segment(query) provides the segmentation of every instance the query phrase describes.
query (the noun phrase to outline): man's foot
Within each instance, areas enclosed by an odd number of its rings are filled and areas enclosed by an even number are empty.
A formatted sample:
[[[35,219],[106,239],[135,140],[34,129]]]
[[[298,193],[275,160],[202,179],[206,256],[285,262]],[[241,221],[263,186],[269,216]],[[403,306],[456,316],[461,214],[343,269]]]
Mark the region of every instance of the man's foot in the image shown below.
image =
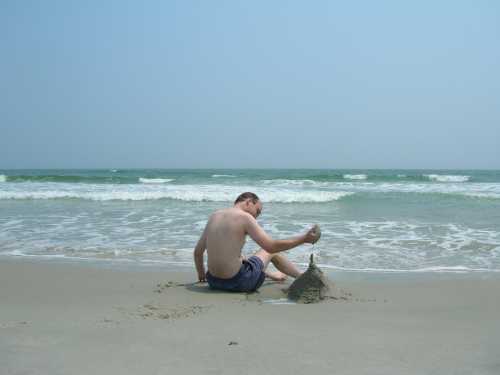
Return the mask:
[[[282,282],[286,280],[287,279],[287,275],[279,271],[273,272],[266,271],[265,274],[266,276],[274,281]]]

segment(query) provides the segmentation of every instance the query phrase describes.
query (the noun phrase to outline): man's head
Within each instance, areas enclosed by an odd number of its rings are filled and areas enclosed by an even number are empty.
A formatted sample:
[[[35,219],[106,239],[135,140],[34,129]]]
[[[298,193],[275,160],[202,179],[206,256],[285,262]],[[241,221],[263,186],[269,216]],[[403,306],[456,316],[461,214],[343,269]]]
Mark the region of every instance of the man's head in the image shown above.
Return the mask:
[[[257,195],[251,192],[246,192],[239,195],[235,201],[233,205],[237,206],[244,211],[250,214],[255,218],[259,216],[262,210],[262,204],[260,200]]]

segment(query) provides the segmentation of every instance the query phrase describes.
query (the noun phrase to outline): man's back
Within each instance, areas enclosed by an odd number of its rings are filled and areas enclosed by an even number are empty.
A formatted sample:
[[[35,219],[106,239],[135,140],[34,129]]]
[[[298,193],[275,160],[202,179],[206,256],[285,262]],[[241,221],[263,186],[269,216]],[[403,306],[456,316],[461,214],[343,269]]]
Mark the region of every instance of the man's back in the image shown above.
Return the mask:
[[[246,235],[245,226],[248,220],[249,214],[239,209],[233,207],[231,208],[219,210],[212,214],[206,226],[206,239],[208,258],[208,271],[214,276],[221,278],[230,278],[238,272],[241,266],[241,250],[245,243],[245,239]]]

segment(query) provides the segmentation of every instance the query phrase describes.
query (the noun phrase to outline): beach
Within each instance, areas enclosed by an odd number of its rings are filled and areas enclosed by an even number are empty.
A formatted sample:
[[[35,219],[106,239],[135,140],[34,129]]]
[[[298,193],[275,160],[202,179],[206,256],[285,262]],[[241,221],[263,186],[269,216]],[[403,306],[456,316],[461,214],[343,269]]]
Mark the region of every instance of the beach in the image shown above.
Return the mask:
[[[47,261],[2,257],[0,264],[0,366],[2,374],[172,374],[305,374],[499,374],[498,346],[500,342],[499,298],[500,276],[495,273],[462,273],[399,275],[329,272],[330,280],[347,293],[348,299],[326,301],[316,304],[291,304],[285,302],[283,290],[291,282],[279,283],[267,281],[257,294],[236,294],[210,291],[205,284],[196,283],[194,269],[169,267],[110,267],[83,262]]]
[[[499,300],[500,280],[500,171],[458,170],[384,170],[124,169],[70,170],[0,170],[0,374],[234,374],[500,374],[499,345],[500,338]],[[319,223],[323,237],[313,246],[305,244],[286,252],[286,256],[304,271],[312,253],[317,264],[330,278],[345,298],[307,305],[291,304],[283,291],[291,284],[266,281],[257,294],[234,294],[210,291],[206,284],[197,284],[192,251],[212,211],[231,206],[238,193],[256,191],[264,206],[258,223],[275,239],[290,238]],[[259,248],[249,237],[241,252],[248,257]]]

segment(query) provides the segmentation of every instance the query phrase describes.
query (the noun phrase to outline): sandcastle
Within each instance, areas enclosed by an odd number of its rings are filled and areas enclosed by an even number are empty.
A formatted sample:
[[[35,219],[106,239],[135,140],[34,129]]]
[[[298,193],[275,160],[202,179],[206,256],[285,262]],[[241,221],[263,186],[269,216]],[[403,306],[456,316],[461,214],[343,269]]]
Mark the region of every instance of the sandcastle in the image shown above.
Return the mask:
[[[335,288],[331,282],[326,277],[320,269],[314,264],[313,254],[311,254],[309,267],[305,272],[294,281],[288,290],[288,298],[300,303],[315,303],[327,298],[336,298],[333,294]]]

